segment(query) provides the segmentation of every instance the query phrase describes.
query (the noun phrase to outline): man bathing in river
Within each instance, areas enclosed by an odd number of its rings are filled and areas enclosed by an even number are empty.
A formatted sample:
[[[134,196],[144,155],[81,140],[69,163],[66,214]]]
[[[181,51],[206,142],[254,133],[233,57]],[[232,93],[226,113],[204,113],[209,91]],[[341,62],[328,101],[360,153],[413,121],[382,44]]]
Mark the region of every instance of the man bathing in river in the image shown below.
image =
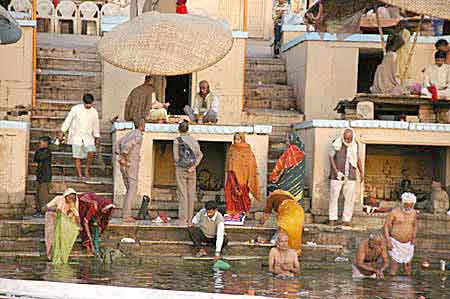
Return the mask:
[[[384,279],[384,271],[388,266],[389,262],[388,255],[385,243],[383,237],[379,234],[370,234],[368,240],[364,240],[360,243],[356,254],[356,258],[355,263],[352,267],[353,273],[353,278],[363,278],[367,277],[379,279]],[[381,266],[377,263],[381,256],[383,263]]]
[[[387,241],[387,245],[391,259],[391,270],[390,274],[393,276],[397,274],[398,264],[404,264],[404,271],[406,275],[411,275],[411,263],[414,253],[414,245],[416,238],[417,223],[416,212],[413,207],[416,202],[416,196],[412,193],[406,192],[401,195],[402,203],[402,207],[395,208],[388,216],[384,225],[385,237]]]
[[[271,249],[269,256],[269,271],[276,275],[288,277],[293,277],[299,273],[299,263],[297,254],[295,250],[289,249],[288,244],[288,236],[285,232],[281,231],[278,237],[277,242],[277,246]]]

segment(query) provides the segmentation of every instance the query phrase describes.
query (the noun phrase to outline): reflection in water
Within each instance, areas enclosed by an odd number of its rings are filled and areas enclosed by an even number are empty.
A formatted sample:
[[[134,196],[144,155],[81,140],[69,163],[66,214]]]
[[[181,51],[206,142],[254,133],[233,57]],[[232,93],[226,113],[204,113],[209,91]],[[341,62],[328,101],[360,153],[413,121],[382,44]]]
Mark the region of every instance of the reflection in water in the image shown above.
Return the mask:
[[[256,295],[284,298],[343,298],[347,299],[374,298],[416,299],[420,294],[426,298],[440,299],[449,298],[450,284],[445,273],[434,271],[422,271],[418,269],[412,278],[405,277],[387,278],[381,281],[371,279],[355,280],[351,278],[351,265],[339,264],[301,264],[302,271],[300,277],[293,279],[279,279],[267,274],[267,268],[262,267],[259,263],[241,262],[232,262],[232,269],[228,271],[217,270],[212,268],[212,262],[183,262],[177,259],[156,260],[145,264],[135,260],[122,260],[115,264],[102,264],[97,261],[86,259],[67,265],[61,265],[55,266],[42,260],[32,259],[20,259],[16,261],[0,261],[0,277],[9,278],[43,280],[62,282],[98,284],[109,285],[209,292],[235,294],[246,294],[254,290]]]

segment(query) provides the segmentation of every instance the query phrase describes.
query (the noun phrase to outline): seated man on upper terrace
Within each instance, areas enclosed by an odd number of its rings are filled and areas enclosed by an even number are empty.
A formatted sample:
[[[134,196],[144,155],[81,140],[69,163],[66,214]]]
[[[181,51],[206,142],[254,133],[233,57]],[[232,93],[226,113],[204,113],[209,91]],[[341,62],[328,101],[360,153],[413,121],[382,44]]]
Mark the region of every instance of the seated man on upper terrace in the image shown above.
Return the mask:
[[[435,54],[435,63],[426,67],[424,73],[424,79],[422,93],[423,94],[434,97],[432,99],[445,98],[450,99],[450,65],[446,64],[447,53],[443,51],[437,51]]]
[[[196,94],[194,101],[193,108],[189,106],[185,106],[184,111],[189,118],[192,122],[217,123],[218,119],[219,103],[218,97],[211,92],[209,84],[207,81],[204,80],[199,83],[199,93]]]

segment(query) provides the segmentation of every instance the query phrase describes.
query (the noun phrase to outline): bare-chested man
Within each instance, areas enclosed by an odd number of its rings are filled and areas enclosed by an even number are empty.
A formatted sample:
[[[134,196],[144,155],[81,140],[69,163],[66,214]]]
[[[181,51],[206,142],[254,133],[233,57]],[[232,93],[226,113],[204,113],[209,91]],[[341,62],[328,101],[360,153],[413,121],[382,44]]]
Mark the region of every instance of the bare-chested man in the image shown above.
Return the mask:
[[[299,272],[299,263],[297,254],[295,250],[289,249],[288,244],[288,236],[285,232],[281,231],[277,240],[277,247],[272,248],[269,254],[269,271],[276,275],[291,277],[296,276]]]
[[[412,193],[406,192],[402,194],[402,206],[391,211],[387,218],[384,226],[384,230],[390,257],[391,257],[391,270],[390,275],[395,276],[398,270],[398,264],[404,264],[404,271],[406,275],[411,275],[411,263],[414,253],[414,245],[416,238],[417,223],[416,212],[413,207],[416,202],[416,196]]]
[[[367,277],[380,279],[384,279],[384,271],[389,265],[389,260],[387,251],[385,243],[383,237],[379,234],[370,234],[369,239],[361,242],[357,251],[355,263],[352,267],[353,271],[353,278],[362,278]],[[378,260],[381,258],[384,260],[382,265],[378,264]]]

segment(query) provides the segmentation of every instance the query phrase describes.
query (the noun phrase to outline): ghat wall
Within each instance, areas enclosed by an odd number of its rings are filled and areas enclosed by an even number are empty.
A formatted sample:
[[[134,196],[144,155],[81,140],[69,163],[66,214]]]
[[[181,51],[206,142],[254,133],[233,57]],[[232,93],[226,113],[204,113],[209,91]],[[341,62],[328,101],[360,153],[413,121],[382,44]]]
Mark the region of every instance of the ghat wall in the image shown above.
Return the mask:
[[[22,105],[27,106],[31,105],[32,97],[33,67],[33,29],[36,23],[32,21],[21,21],[22,37],[18,42],[8,45],[1,45],[0,50],[0,118],[4,116],[7,110],[13,108],[17,105]]]
[[[246,140],[250,145],[256,157],[260,181],[260,190],[263,200],[252,203],[252,208],[257,210],[261,209],[264,204],[265,192],[267,185],[267,167],[269,136],[271,130],[271,126],[221,126],[191,125],[189,133],[201,143],[205,141],[213,142],[232,143],[234,132],[247,132]],[[139,172],[138,195],[132,205],[132,209],[138,209],[143,195],[148,195],[152,194],[156,178],[154,177],[155,169],[155,160],[154,141],[168,141],[172,142],[178,135],[177,130],[177,125],[171,125],[147,124],[141,151],[141,160]],[[122,207],[124,196],[126,192],[116,157],[113,157],[114,201],[118,207]],[[115,123],[113,135],[113,149],[117,141],[134,127],[131,123]]]
[[[394,145],[435,146],[444,147],[443,163],[442,168],[442,183],[447,187],[450,183],[450,125],[440,124],[414,123],[382,121],[348,121],[326,120],[314,120],[295,125],[295,129],[306,145],[306,184],[309,188],[312,199],[312,212],[314,216],[323,215],[328,215],[329,189],[329,176],[330,170],[329,157],[328,153],[332,142],[338,137],[346,127],[352,127],[356,132],[359,145],[359,154],[365,171],[366,152],[367,145],[375,144],[386,145]],[[361,210],[361,206],[363,198],[364,186],[358,177],[355,199],[355,211]]]
[[[284,44],[282,50],[282,55],[286,62],[288,77],[288,84],[294,87],[297,98],[297,105],[304,114],[306,120],[317,119],[334,119],[338,116],[333,109],[340,100],[353,98],[357,94],[358,74],[358,62],[361,49],[380,49],[380,35],[362,34],[355,34],[343,37],[327,33],[322,34],[314,32],[308,32],[296,37]],[[419,37],[410,68],[413,75],[413,81],[422,82],[422,68],[434,62],[434,43],[438,41],[436,37]]]

